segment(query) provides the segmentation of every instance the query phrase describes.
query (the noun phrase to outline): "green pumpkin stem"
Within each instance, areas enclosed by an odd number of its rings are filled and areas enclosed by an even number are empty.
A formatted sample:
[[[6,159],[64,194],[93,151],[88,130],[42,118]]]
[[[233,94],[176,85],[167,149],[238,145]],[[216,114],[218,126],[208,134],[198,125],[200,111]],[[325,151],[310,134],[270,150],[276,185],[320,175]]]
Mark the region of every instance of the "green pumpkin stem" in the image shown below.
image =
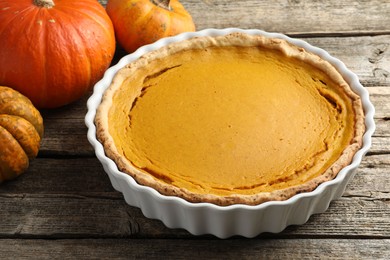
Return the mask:
[[[170,5],[170,0],[151,0],[151,2],[157,6],[165,9],[171,11],[172,9]]]
[[[55,5],[53,1],[54,0],[33,0],[33,4],[39,7],[50,8],[54,7]]]

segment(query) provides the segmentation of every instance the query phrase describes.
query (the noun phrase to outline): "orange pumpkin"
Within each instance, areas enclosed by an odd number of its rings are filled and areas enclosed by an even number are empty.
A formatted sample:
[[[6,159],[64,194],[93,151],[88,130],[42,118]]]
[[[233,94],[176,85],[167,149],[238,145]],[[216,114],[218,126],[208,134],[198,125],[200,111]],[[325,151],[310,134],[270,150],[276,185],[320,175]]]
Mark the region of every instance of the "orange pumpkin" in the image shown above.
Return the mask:
[[[41,139],[43,135],[43,120],[38,110],[33,105],[30,100],[18,92],[10,88],[6,87],[0,86],[0,183],[3,181],[15,178],[24,172],[29,167],[29,161],[37,156],[39,149]]]
[[[80,98],[100,79],[112,60],[115,49],[115,38],[113,26],[111,21],[102,5],[95,0],[0,0],[0,84],[10,86],[19,91],[30,99],[37,108],[51,108],[63,106]]]
[[[157,1],[159,0],[109,0],[106,7],[106,10],[114,25],[116,38],[122,47],[128,52],[132,52],[141,46],[151,43],[161,38],[195,30],[195,26],[191,16],[179,1],[175,0]]]

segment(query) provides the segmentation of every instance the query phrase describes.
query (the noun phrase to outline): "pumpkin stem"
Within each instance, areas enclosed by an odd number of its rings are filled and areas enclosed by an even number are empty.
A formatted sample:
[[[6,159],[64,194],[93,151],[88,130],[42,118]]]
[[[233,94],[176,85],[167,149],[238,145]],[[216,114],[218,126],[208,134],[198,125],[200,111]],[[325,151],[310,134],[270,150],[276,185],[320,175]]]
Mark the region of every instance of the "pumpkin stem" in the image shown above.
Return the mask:
[[[151,0],[151,2],[157,6],[165,9],[171,11],[172,9],[170,5],[170,0]]]
[[[55,5],[53,1],[54,0],[33,0],[33,4],[39,7],[50,8],[54,7]]]

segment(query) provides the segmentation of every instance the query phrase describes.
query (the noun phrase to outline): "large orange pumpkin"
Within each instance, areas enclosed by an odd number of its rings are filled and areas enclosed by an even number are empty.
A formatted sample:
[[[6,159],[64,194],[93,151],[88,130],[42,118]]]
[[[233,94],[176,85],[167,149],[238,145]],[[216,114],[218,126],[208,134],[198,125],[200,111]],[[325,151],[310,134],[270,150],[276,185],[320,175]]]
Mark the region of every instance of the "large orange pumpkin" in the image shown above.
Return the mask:
[[[106,7],[106,10],[114,25],[116,38],[122,47],[128,52],[132,52],[141,46],[151,43],[159,39],[164,37],[176,35],[183,32],[190,32],[195,30],[195,25],[191,16],[178,0],[109,0]]]
[[[43,120],[38,110],[33,105],[30,100],[18,92],[10,88],[6,87],[0,86],[0,183],[3,181],[15,178],[21,174],[28,168],[30,160],[31,160],[37,156],[43,134]]]
[[[102,5],[95,0],[0,0],[0,84],[9,86],[19,91],[30,99],[37,108],[52,108],[62,106],[72,102],[80,98],[100,79],[112,60],[115,49],[115,38],[113,26],[111,21]]]

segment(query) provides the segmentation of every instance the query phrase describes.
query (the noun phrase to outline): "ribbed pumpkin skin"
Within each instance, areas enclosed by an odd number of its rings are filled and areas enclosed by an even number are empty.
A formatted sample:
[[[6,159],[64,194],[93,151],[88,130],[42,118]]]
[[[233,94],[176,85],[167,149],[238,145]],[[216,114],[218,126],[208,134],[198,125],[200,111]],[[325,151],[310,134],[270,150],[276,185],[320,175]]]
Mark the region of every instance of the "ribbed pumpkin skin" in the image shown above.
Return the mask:
[[[38,153],[41,139],[43,135],[43,120],[39,112],[27,98],[11,88],[0,86],[0,183],[5,180],[9,180],[15,178],[24,172],[29,167],[29,161],[36,157]]]
[[[55,5],[51,8],[45,7],[38,7],[33,3],[46,0],[0,0],[0,85],[9,86],[19,91],[30,99],[37,108],[54,108],[68,104],[82,97],[103,75],[112,60],[115,49],[115,37],[112,22],[100,3],[95,0],[53,0]]]
[[[114,25],[117,40],[122,47],[128,52],[132,52],[143,45],[152,43],[161,38],[176,35],[183,32],[190,32],[195,31],[195,25],[191,16],[179,1],[175,0],[170,0],[170,10],[158,6],[150,0],[109,0],[106,7],[106,10]]]

